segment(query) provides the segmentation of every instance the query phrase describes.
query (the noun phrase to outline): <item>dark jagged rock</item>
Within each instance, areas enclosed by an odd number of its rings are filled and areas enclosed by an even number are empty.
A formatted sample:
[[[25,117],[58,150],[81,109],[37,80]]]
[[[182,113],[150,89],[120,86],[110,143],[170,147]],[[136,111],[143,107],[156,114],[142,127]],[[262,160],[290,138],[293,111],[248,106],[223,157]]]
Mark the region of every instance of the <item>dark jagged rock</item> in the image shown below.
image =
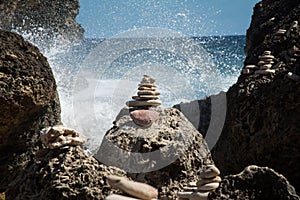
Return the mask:
[[[265,50],[270,50],[275,57],[275,62],[272,68],[276,71],[274,75],[241,75],[236,84],[231,87],[227,93],[228,110],[224,127],[221,136],[218,141],[212,152],[213,158],[222,173],[225,175],[237,173],[247,166],[253,164],[261,166],[267,166],[284,175],[296,189],[298,193],[300,190],[300,164],[300,125],[299,121],[300,111],[300,82],[295,81],[287,77],[288,72],[292,72],[299,75],[300,69],[300,60],[299,56],[300,40],[300,29],[298,25],[290,31],[290,28],[294,21],[300,21],[300,2],[292,0],[264,0],[255,6],[254,13],[252,19],[251,25],[247,32],[246,58],[245,65],[257,64],[258,58]],[[287,30],[280,40],[274,40],[274,36],[279,29],[285,29]]]
[[[287,179],[273,170],[267,167],[260,167],[251,165],[247,167],[240,173],[236,175],[231,175],[224,177],[219,186],[215,191],[210,193],[208,199],[213,200],[241,199],[246,200],[263,200],[270,199],[293,200],[299,200],[299,197],[296,193],[294,188],[287,180]]]
[[[6,31],[0,30],[0,106],[1,104],[0,114],[0,191],[6,190],[7,186],[28,164],[32,163],[34,153],[39,147],[38,136],[41,129],[47,126],[51,126],[60,123],[60,109],[58,95],[56,89],[56,84],[50,67],[45,57],[41,54],[37,48],[29,43],[24,41],[22,37],[14,33]]]
[[[107,133],[96,156],[100,161],[108,165],[116,166],[123,169],[128,172],[129,176],[134,180],[149,184],[159,189],[159,199],[176,199],[176,193],[182,186],[191,181],[195,181],[205,165],[213,163],[207,146],[202,136],[184,116],[181,112],[176,109],[170,108],[166,109],[158,108],[153,109],[159,113],[159,118],[148,128],[141,127],[135,124],[130,117],[128,109],[123,109],[113,126]]]
[[[119,191],[112,189],[108,182],[106,177],[112,174],[122,176],[126,175],[123,171],[114,167],[108,167],[104,165],[99,165],[96,159],[85,154],[83,150],[78,146],[76,147],[72,147],[52,150],[46,149],[42,149],[37,161],[27,169],[14,181],[6,192],[6,199],[9,200],[37,199],[42,200],[56,199],[57,200],[78,200],[76,199],[84,200],[103,199],[112,192],[119,193]]]
[[[202,135],[205,137],[208,129],[211,117],[211,99],[212,98],[208,97],[205,99],[197,100],[189,102],[177,104],[172,107],[180,110]]]
[[[55,42],[53,39],[59,40],[59,39],[72,42],[83,39],[83,29],[75,20],[79,10],[79,3],[77,0],[57,1],[38,1],[32,0],[24,2],[24,1],[7,0],[0,2],[0,27],[4,29],[12,31],[13,30],[29,36],[29,40],[40,46],[45,46]]]

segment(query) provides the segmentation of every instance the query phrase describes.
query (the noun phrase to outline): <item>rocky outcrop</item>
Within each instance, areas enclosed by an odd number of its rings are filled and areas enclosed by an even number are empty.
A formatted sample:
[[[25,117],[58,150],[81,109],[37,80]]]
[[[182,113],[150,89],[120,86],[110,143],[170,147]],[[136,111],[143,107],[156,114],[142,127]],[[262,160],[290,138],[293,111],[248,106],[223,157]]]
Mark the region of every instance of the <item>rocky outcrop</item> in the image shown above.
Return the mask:
[[[45,57],[41,54],[37,48],[29,43],[24,41],[22,37],[14,33],[6,31],[0,30],[0,106],[1,104],[0,114],[0,191],[5,190],[10,182],[28,165],[32,163],[34,154],[39,149],[40,143],[38,140],[39,132],[42,128],[60,123],[60,109],[58,95],[56,89],[56,84],[50,67]]]
[[[176,199],[176,194],[183,185],[190,182],[195,181],[198,176],[206,164],[213,164],[207,145],[202,136],[184,116],[181,112],[176,109],[171,108],[165,109],[159,108],[150,108],[150,110],[154,110],[159,113],[159,118],[149,127],[140,126],[134,123],[130,116],[129,112],[132,111],[125,108],[121,112],[114,123],[114,125],[106,134],[103,140],[99,151],[95,156],[101,162],[108,165],[116,166],[125,170],[132,179],[140,182],[149,184],[158,189],[159,193],[159,199]]]
[[[207,97],[206,99],[194,100],[194,101],[177,104],[172,107],[180,110],[202,135],[205,137],[210,123],[211,115],[211,97]]]
[[[299,200],[294,188],[287,180],[287,179],[273,170],[267,167],[260,167],[252,165],[247,167],[240,173],[235,175],[231,175],[224,177],[218,188],[214,191],[210,193],[208,199],[215,200],[240,199],[247,200],[251,199],[260,200],[272,199],[291,200]]]
[[[220,170],[224,175],[237,173],[247,166],[252,165],[267,166],[284,175],[296,189],[299,193],[300,189],[300,153],[299,149],[300,139],[300,125],[299,121],[300,111],[300,82],[293,80],[287,76],[291,72],[299,75],[300,69],[299,51],[300,45],[300,28],[295,21],[300,21],[300,2],[291,0],[264,0],[255,6],[250,27],[247,32],[246,58],[245,65],[253,65],[259,62],[259,55],[271,50],[274,57],[274,64],[271,68],[275,70],[275,74],[260,75],[256,74],[252,75],[242,74],[234,85],[227,92],[227,112],[225,124],[221,135],[212,152],[213,158]],[[278,38],[278,30],[282,37]],[[287,29],[283,32],[281,29]]]
[[[50,149],[41,149],[37,158],[36,162],[27,169],[14,181],[6,192],[6,200],[38,199],[43,200],[55,199],[64,200],[75,200],[80,199],[82,200],[103,199],[111,193],[113,192],[118,193],[119,191],[111,188],[106,177],[111,174],[122,176],[126,175],[122,170],[112,167],[108,167],[104,165],[99,165],[97,161],[93,157],[89,157],[79,146],[76,146],[50,150]]]
[[[79,10],[79,3],[77,0],[57,1],[39,1],[31,0],[26,2],[13,0],[0,1],[0,28],[8,30],[13,30],[29,37],[28,39],[41,47],[43,47],[56,40],[70,41],[70,42],[83,39],[83,29],[75,20]]]

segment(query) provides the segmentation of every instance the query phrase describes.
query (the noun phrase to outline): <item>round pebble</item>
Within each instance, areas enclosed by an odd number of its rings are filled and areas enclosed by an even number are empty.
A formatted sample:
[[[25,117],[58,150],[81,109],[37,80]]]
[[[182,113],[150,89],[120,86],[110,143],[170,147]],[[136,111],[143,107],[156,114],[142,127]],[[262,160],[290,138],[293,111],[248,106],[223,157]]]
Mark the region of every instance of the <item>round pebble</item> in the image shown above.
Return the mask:
[[[151,110],[136,110],[131,112],[130,111],[130,116],[135,124],[136,124],[143,127],[148,127],[159,118],[159,113],[155,111]]]

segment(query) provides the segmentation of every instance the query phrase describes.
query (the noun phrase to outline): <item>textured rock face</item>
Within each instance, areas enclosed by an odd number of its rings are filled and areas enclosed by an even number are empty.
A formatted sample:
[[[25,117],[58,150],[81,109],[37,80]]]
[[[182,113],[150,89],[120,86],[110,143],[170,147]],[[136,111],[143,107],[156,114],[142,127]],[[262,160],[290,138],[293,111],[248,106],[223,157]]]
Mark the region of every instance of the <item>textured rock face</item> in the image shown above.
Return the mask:
[[[292,200],[299,200],[299,197],[296,193],[294,188],[287,180],[287,179],[273,170],[267,167],[259,167],[254,165],[246,167],[240,174],[234,175],[230,175],[225,177],[220,184],[220,187],[210,194],[208,199],[215,200],[239,199],[248,200],[252,199],[259,200],[273,199]]]
[[[300,149],[300,125],[299,121],[300,111],[300,82],[287,78],[288,71],[300,75],[300,60],[297,51],[300,47],[300,28],[297,27],[287,34],[280,41],[273,39],[276,33],[280,29],[285,29],[289,30],[294,21],[300,21],[300,2],[291,0],[264,0],[255,6],[252,22],[247,34],[246,58],[245,65],[250,65],[258,62],[258,58],[264,51],[271,50],[275,58],[276,71],[274,75],[241,75],[236,84],[231,87],[227,93],[228,110],[224,127],[220,138],[212,152],[213,158],[220,170],[224,175],[237,173],[247,166],[253,164],[261,166],[267,166],[284,175],[296,189],[298,193],[300,190]]]
[[[32,34],[32,38],[29,40],[37,43],[43,43],[39,46],[47,45],[53,37],[57,37],[61,36],[66,41],[75,41],[83,38],[83,29],[75,20],[78,13],[79,7],[79,3],[77,0],[57,1],[40,1],[30,0],[25,2],[23,1],[8,0],[0,2],[0,27],[7,30],[16,30],[23,33]],[[34,41],[36,37],[39,38],[39,41]]]
[[[205,165],[213,163],[207,146],[202,136],[184,116],[181,112],[176,109],[170,108],[169,109],[155,108],[155,111],[159,112],[159,118],[148,128],[144,128],[134,124],[127,109],[123,110],[119,115],[112,129],[108,131],[96,156],[102,162],[106,164],[117,166],[128,171],[129,176],[133,179],[140,182],[146,183],[159,189],[159,199],[176,199],[176,192],[186,183],[195,181]]]
[[[16,34],[0,30],[0,106],[1,104],[0,114],[0,190],[4,190],[14,177],[18,175],[19,171],[26,167],[32,160],[33,154],[38,148],[38,136],[41,129],[47,126],[51,126],[60,122],[60,109],[56,85],[51,69],[46,59],[39,51],[36,47],[24,41],[22,37]]]
[[[112,192],[118,193],[118,191],[111,188],[108,183],[106,177],[111,174],[124,176],[125,172],[113,167],[108,167],[104,165],[99,165],[97,161],[92,157],[87,156],[79,146],[69,148],[52,150],[42,149],[45,152],[41,159],[28,168],[24,173],[15,180],[6,192],[6,196],[7,200],[37,199],[46,200],[50,199],[65,200],[75,200],[80,199],[84,200],[99,199],[103,199]]]

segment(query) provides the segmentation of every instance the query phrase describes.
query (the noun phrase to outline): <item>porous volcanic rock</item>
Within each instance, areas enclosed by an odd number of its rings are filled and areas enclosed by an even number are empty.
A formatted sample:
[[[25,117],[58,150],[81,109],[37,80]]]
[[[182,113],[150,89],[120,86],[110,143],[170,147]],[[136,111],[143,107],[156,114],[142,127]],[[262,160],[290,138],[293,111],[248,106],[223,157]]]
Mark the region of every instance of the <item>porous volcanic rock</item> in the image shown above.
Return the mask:
[[[213,164],[209,150],[205,141],[201,135],[179,110],[172,108],[159,108],[151,108],[159,113],[159,118],[148,128],[141,127],[135,124],[130,117],[128,108],[123,109],[114,123],[114,125],[106,134],[102,142],[100,149],[95,157],[105,164],[116,166],[125,170],[132,179],[141,182],[149,184],[158,189],[159,193],[159,199],[176,199],[176,193],[181,187],[190,182],[195,181],[206,164]]]
[[[65,41],[75,41],[83,39],[83,29],[75,20],[79,10],[79,4],[78,0],[39,1],[31,0],[25,1],[7,0],[0,2],[0,28],[11,31],[16,31],[25,35],[30,36],[28,39],[41,47],[42,46],[50,45],[55,42],[53,39],[58,39],[58,37]]]
[[[44,155],[40,157],[36,162],[27,169],[14,181],[6,192],[6,199],[9,200],[37,199],[44,200],[54,199],[59,200],[75,200],[79,199],[82,200],[103,199],[112,192],[117,193],[121,193],[113,188],[109,185],[106,177],[111,174],[115,175],[124,176],[125,172],[114,167],[108,167],[104,165],[99,165],[97,160],[85,154],[81,147],[77,146],[75,147],[64,148],[51,150],[47,149],[42,149]]]
[[[42,128],[60,123],[60,109],[58,95],[56,89],[56,84],[50,67],[45,57],[39,52],[38,48],[23,40],[22,36],[6,31],[0,30],[0,106],[1,104],[0,114],[0,191],[6,190],[7,186],[26,166],[32,162],[34,153],[38,149],[40,144],[38,138],[39,132]]]
[[[284,175],[287,179],[295,188],[299,194],[300,188],[300,142],[300,82],[294,81],[286,76],[290,72],[300,75],[300,61],[298,51],[300,47],[300,30],[299,26],[284,36],[282,40],[274,42],[273,37],[279,29],[284,29],[289,30],[294,21],[300,21],[300,2],[291,0],[264,0],[255,5],[251,25],[247,32],[246,58],[245,65],[249,65],[257,63],[260,55],[265,51],[271,50],[275,58],[275,62],[272,69],[275,69],[275,74],[265,75],[248,75],[242,74],[234,85],[227,91],[227,111],[225,124],[221,135],[212,152],[213,159],[221,172],[225,175],[238,173],[244,168],[249,165],[267,166]]]
[[[293,186],[289,183],[285,177],[279,174],[272,169],[265,167],[260,167],[252,165],[247,167],[240,173],[235,175],[231,175],[224,177],[219,186],[216,190],[210,193],[208,199],[211,200],[225,200],[229,199],[258,200],[274,199],[289,200],[299,200],[299,196],[297,195],[295,190]]]

